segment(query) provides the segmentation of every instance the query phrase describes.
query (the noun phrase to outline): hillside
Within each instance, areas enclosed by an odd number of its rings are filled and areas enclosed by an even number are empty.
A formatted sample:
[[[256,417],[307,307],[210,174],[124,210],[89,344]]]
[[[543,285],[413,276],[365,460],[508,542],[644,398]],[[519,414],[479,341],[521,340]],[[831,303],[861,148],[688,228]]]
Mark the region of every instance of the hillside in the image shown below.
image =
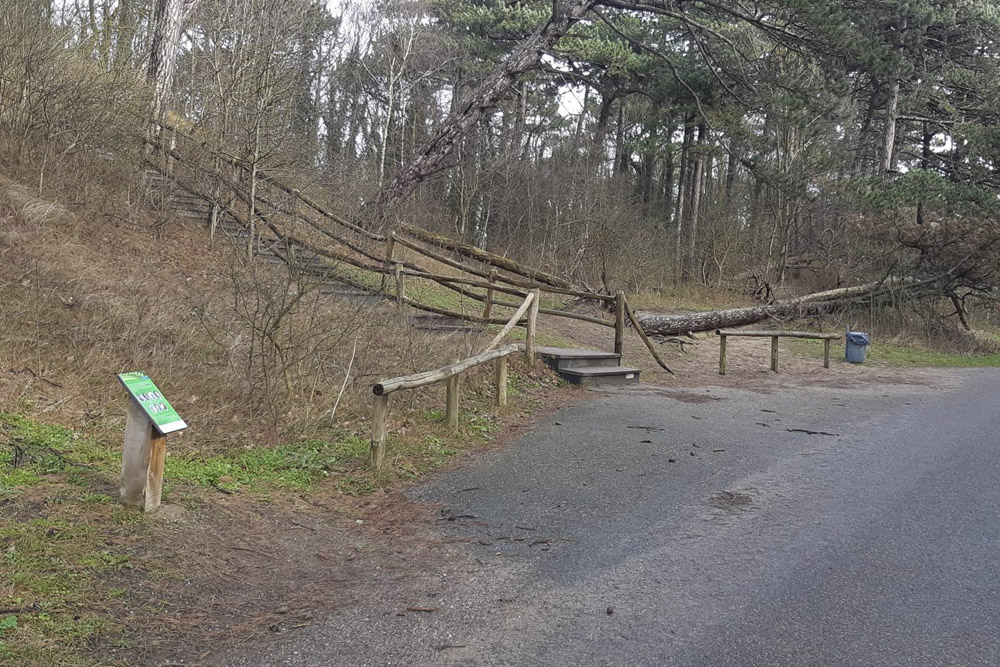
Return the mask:
[[[44,196],[7,177],[0,183],[0,292],[3,327],[0,351],[0,543],[7,556],[0,596],[0,662],[26,665],[140,663],[153,652],[172,651],[182,637],[185,654],[273,625],[275,609],[290,602],[316,610],[325,605],[303,598],[300,587],[344,578],[343,567],[355,567],[359,540],[372,544],[371,558],[389,547],[368,536],[355,520],[397,503],[391,493],[399,484],[449,463],[457,454],[481,447],[540,406],[540,397],[556,391],[554,376],[541,368],[511,367],[511,404],[502,412],[492,410],[486,371],[470,373],[463,383],[461,434],[450,433],[442,424],[443,388],[411,393],[396,402],[391,415],[390,466],[379,474],[367,466],[371,385],[377,378],[432,368],[483,346],[492,333],[423,331],[409,325],[406,312],[386,301],[374,304],[323,294],[317,285],[293,278],[285,266],[247,257],[223,235],[212,239],[205,223],[177,216],[174,209],[119,201],[129,184],[92,192],[96,201],[61,205],[57,180]],[[155,378],[191,427],[169,438],[163,509],[148,519],[117,502],[126,398],[114,374],[139,368]],[[278,313],[285,318],[270,348],[261,345],[256,327]],[[335,550],[344,553],[313,579],[302,579],[320,554]],[[286,543],[285,528],[307,524],[315,543]],[[194,582],[215,595],[213,606],[188,590]],[[134,628],[126,619],[155,613],[159,621]],[[278,578],[271,558],[258,555],[273,549],[284,554]],[[563,400],[553,395],[544,410]]]

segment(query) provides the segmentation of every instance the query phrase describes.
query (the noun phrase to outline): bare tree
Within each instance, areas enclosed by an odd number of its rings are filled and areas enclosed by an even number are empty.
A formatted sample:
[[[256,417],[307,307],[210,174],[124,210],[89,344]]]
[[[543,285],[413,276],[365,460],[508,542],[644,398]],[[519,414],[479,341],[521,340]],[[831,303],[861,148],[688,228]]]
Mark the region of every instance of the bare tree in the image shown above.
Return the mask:
[[[154,119],[159,120],[163,118],[170,95],[176,70],[177,57],[182,29],[201,0],[157,0],[154,17],[154,24],[149,61],[147,71],[147,77],[154,87],[151,114]]]

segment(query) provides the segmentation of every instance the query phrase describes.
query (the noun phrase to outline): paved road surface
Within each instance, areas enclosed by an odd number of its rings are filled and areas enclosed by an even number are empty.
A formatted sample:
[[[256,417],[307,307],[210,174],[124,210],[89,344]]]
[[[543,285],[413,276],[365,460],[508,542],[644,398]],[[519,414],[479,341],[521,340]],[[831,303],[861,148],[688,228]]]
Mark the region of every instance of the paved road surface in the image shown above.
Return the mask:
[[[456,557],[422,576],[389,576],[368,602],[344,610],[293,636],[269,653],[229,664],[364,665],[996,665],[1000,664],[1000,371],[978,369],[934,372],[930,382],[838,388],[794,388],[762,393],[714,388],[678,390],[638,387],[597,394],[548,418],[513,444],[439,477],[412,492],[416,500],[440,503],[443,535],[465,539]],[[405,612],[404,602],[440,608],[432,613]]]

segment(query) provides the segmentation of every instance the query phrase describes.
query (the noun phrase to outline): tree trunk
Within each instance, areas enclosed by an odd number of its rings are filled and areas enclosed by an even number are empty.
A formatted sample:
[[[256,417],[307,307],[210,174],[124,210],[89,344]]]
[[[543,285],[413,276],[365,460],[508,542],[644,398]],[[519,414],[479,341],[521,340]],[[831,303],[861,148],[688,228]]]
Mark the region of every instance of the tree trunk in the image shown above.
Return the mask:
[[[724,196],[727,208],[731,206],[732,202],[737,166],[737,162],[735,150],[735,146],[730,143],[730,147],[727,161],[725,185]]]
[[[878,90],[876,86],[869,96],[865,115],[860,127],[857,145],[855,149],[855,154],[851,170],[851,174],[856,177],[862,175],[867,171],[865,157],[868,153],[870,149],[871,129],[877,104]]]
[[[422,182],[432,175],[448,167],[447,159],[458,142],[479,123],[482,118],[514,84],[518,76],[537,64],[541,55],[551,48],[573,25],[593,7],[595,0],[570,0],[560,13],[554,15],[528,38],[518,45],[492,73],[486,77],[474,92],[462,101],[454,115],[445,122],[437,133],[418,155],[399,171],[389,185],[383,188],[367,213],[368,223],[377,226],[384,225],[392,208],[404,199]]]
[[[920,167],[922,171],[927,171],[929,167],[929,162],[931,155],[931,142],[934,136],[929,127],[929,124],[925,121],[922,126],[922,151]],[[916,220],[916,224],[924,224],[924,202],[921,197],[917,202]]]
[[[902,289],[920,284],[909,280],[900,280],[890,284],[880,281],[857,286],[824,291],[804,296],[781,303],[759,306],[676,315],[658,315],[646,313],[637,313],[637,317],[644,331],[650,335],[681,335],[689,333],[749,325],[775,317],[808,316],[825,312],[830,308],[854,301],[887,293],[893,288]]]
[[[613,171],[613,177],[618,177],[626,172],[626,162],[627,158],[624,147],[625,100],[623,97],[619,102],[618,108]]]
[[[157,0],[154,18],[154,25],[151,50],[147,72],[147,78],[154,86],[151,113],[154,120],[162,120],[166,112],[176,68],[177,55],[182,28],[201,0]]]
[[[663,162],[662,171],[662,183],[661,188],[663,200],[661,210],[661,215],[657,216],[657,228],[661,233],[667,230],[673,205],[674,169],[674,153],[670,138],[673,134],[673,126],[668,126],[666,134],[667,140],[661,158]]]
[[[680,159],[680,164],[678,180],[678,191],[675,216],[676,229],[675,250],[675,282],[680,283],[683,277],[683,261],[685,205],[687,197],[687,175],[689,171],[689,160],[690,148],[693,138],[694,127],[693,122],[695,114],[691,113],[684,118],[684,131]]]
[[[400,230],[418,240],[459,254],[464,256],[511,272],[554,287],[573,290],[580,290],[577,286],[553,274],[530,267],[505,257],[499,256],[489,252],[444,236],[430,232],[418,227],[407,225],[401,225]]]
[[[690,225],[688,237],[687,265],[689,272],[696,264],[697,238],[702,195],[704,167],[706,157],[702,152],[707,139],[707,127],[703,118],[698,127],[696,159],[692,179],[690,213]]]
[[[882,152],[880,175],[883,179],[889,179],[891,174],[895,172],[895,145],[900,85],[898,78],[890,86],[886,115],[886,122]]]

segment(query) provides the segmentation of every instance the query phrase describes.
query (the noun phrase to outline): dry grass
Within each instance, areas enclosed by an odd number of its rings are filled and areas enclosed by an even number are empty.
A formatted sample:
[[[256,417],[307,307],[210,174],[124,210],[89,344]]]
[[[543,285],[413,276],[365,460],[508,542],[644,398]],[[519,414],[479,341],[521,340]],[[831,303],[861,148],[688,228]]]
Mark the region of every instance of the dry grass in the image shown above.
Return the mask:
[[[390,414],[389,471],[377,474],[363,465],[372,382],[377,378],[431,368],[477,351],[492,334],[443,336],[409,329],[393,305],[359,306],[323,298],[313,287],[290,279],[283,267],[242,263],[224,243],[209,248],[207,231],[200,224],[164,219],[144,207],[134,183],[118,182],[119,196],[99,196],[89,203],[60,204],[56,193],[72,189],[51,174],[46,194],[11,180],[0,180],[0,414],[71,426],[46,462],[15,465],[0,434],[0,547],[19,557],[18,563],[0,561],[0,581],[15,571],[25,580],[0,590],[0,601],[21,599],[18,626],[5,637],[21,664],[108,664],[120,659],[142,664],[151,656],[179,652],[194,660],[217,645],[273,636],[277,628],[309,621],[305,615],[340,604],[326,593],[331,585],[359,592],[365,581],[361,574],[389,546],[383,537],[349,530],[390,491],[444,465],[463,452],[484,447],[496,433],[523,421],[557,382],[545,368],[511,364],[512,404],[498,415],[491,410],[490,368],[479,368],[463,376],[462,433],[449,433],[443,424],[444,386],[394,396]],[[115,474],[126,400],[114,374],[140,368],[156,379],[192,428],[170,438],[164,515],[145,518],[118,505]],[[83,584],[59,594],[23,583],[51,569],[52,558],[63,558],[66,575]],[[55,520],[67,539],[55,545],[46,536]],[[262,469],[260,481],[235,475],[255,467]],[[148,620],[138,632],[126,620],[137,616]],[[343,390],[336,416],[331,410]],[[415,539],[408,528],[401,539]]]
[[[0,289],[4,326],[0,341],[0,402],[7,407],[29,405],[49,418],[75,425],[124,414],[124,397],[113,375],[126,370],[144,370],[158,381],[193,427],[182,441],[200,447],[232,442],[262,444],[316,435],[352,422],[367,411],[371,385],[377,377],[427,369],[474,351],[481,339],[457,335],[443,345],[440,338],[409,329],[392,305],[360,306],[323,297],[313,285],[291,279],[285,269],[258,262],[248,265],[222,242],[210,249],[206,231],[198,224],[177,220],[157,229],[153,212],[134,211],[130,216],[110,215],[95,205],[71,208],[37,196],[24,185],[0,180]],[[336,416],[331,410],[343,389]]]

